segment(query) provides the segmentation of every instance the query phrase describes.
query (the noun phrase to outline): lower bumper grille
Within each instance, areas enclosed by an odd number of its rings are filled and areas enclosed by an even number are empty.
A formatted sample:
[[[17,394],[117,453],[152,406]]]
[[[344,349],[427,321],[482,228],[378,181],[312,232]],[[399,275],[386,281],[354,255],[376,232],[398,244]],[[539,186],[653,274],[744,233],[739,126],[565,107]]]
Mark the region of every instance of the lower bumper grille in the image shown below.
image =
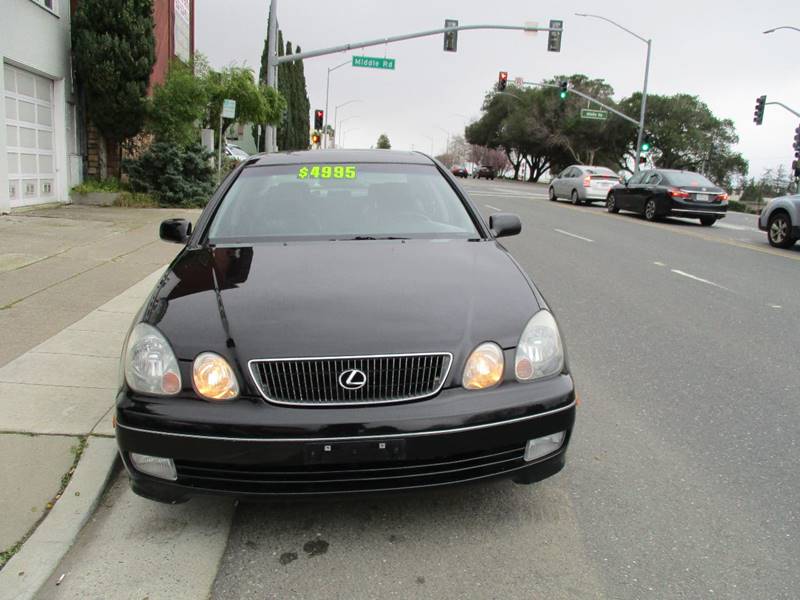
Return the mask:
[[[463,482],[513,471],[527,465],[524,460],[524,444],[490,451],[431,460],[349,465],[299,465],[295,466],[261,465],[223,465],[175,460],[179,484],[205,490],[249,494],[320,494],[411,489]]]
[[[249,363],[251,374],[265,399],[278,404],[301,405],[361,405],[414,400],[436,395],[444,384],[452,362],[452,355],[448,353],[427,354],[283,359],[254,360]]]

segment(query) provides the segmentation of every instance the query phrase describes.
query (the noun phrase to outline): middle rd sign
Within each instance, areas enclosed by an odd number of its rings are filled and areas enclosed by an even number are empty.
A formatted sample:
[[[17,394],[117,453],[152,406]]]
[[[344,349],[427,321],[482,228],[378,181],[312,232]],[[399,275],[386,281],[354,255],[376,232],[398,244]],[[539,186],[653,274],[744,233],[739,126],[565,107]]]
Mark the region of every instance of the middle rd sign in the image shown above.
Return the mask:
[[[387,58],[363,56],[352,56],[352,67],[359,67],[383,69],[394,70],[395,68],[395,59],[391,58]]]
[[[609,112],[602,110],[591,109],[585,108],[581,110],[581,118],[585,119],[598,120],[607,120]]]

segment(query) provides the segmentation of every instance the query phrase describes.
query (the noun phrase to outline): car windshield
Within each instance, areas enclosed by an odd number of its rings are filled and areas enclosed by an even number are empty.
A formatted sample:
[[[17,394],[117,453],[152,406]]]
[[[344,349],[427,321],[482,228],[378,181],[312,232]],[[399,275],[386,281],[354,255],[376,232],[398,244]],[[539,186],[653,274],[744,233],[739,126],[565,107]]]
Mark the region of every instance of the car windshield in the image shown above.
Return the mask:
[[[685,186],[712,187],[716,187],[715,184],[708,179],[703,175],[691,172],[668,172],[663,174],[670,184],[678,186]]]
[[[249,167],[241,172],[222,201],[209,229],[209,241],[214,244],[281,239],[465,238],[480,238],[475,222],[460,198],[435,166],[402,164],[296,164],[290,165]]]

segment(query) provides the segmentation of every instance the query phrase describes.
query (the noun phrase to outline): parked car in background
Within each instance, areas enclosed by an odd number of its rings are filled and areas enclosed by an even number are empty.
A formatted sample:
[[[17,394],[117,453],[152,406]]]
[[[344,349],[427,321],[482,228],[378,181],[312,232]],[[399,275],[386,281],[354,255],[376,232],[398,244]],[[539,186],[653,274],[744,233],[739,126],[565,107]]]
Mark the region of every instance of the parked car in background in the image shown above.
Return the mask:
[[[758,226],[762,231],[766,231],[770,245],[781,248],[788,248],[794,245],[800,238],[800,194],[793,194],[772,199],[761,211]]]
[[[549,188],[549,197],[552,202],[562,198],[569,198],[573,204],[585,203],[589,204],[595,201],[605,201],[610,188],[621,180],[619,176],[610,169],[603,167],[580,165],[573,165],[561,171],[551,182]]]
[[[473,177],[479,179],[484,178],[493,180],[496,176],[496,172],[494,168],[489,166],[481,166]]]
[[[250,155],[237,145],[233,144],[226,143],[225,148],[225,155],[238,161],[246,160]]]
[[[701,174],[681,170],[655,169],[638,172],[625,183],[616,185],[608,192],[606,204],[608,211],[614,213],[623,210],[639,213],[650,221],[668,216],[688,218],[698,218],[703,226],[710,226],[726,215],[728,203],[728,194]]]
[[[468,178],[468,172],[466,168],[462,165],[456,165],[451,168],[451,172],[454,176],[459,177]]]

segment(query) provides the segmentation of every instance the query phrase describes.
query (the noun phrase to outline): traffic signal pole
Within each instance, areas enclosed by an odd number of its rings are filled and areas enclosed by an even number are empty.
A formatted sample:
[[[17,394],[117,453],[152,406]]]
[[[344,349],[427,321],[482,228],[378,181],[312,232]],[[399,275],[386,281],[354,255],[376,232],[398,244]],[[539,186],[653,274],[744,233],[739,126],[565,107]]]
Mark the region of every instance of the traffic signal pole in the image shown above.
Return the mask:
[[[799,113],[786,105],[780,102],[774,101],[769,101],[771,102],[766,102],[765,105],[776,105],[781,106],[781,107],[795,115],[795,116],[800,117],[800,113]]]
[[[554,29],[547,27],[500,25],[485,24],[452,26],[382,38],[344,44],[337,46],[277,57],[277,0],[271,0],[268,21],[267,76],[267,86],[277,89],[277,66],[284,63],[357,49],[413,39],[438,35],[445,33],[470,30],[504,30],[534,32],[543,31],[563,31],[563,28]],[[268,125],[266,129],[266,137],[265,152],[277,152],[274,126]]]
[[[647,38],[646,42],[647,46],[646,65],[644,79],[641,107],[640,113],[639,128],[637,139],[635,165],[635,172],[638,172],[640,163],[642,144],[644,132],[644,126],[646,110],[648,81],[651,51],[651,40]]]

